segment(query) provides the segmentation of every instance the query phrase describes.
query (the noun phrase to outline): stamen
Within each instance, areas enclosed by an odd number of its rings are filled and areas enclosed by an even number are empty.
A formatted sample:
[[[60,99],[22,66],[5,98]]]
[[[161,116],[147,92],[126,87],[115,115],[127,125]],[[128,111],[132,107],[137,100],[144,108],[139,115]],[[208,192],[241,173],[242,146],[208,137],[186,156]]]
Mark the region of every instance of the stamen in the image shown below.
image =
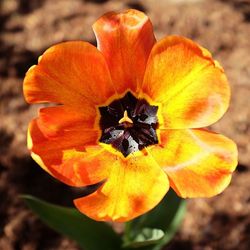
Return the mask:
[[[102,134],[99,141],[103,143],[110,144],[116,149],[118,150],[126,157],[130,154],[140,150],[150,145],[157,144],[158,140],[156,130],[158,127],[158,122],[157,115],[158,107],[150,104],[144,99],[138,99],[129,92],[128,92],[120,99],[115,100],[107,106],[99,107],[100,116],[100,127],[102,131]]]

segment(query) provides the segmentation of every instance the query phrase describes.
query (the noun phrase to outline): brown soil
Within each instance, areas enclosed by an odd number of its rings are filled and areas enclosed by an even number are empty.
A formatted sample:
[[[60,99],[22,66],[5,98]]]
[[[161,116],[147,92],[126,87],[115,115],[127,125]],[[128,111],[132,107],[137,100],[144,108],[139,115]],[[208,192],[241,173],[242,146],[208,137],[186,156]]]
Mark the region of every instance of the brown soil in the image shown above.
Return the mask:
[[[74,191],[50,177],[31,160],[26,148],[26,132],[28,121],[37,114],[37,106],[28,106],[24,101],[22,95],[22,80],[27,69],[37,62],[37,57],[47,48],[53,44],[67,40],[86,40],[95,44],[94,36],[90,26],[95,20],[106,11],[133,8],[145,11],[150,16],[155,28],[156,36],[160,38],[168,34],[180,34],[191,38],[197,41],[212,52],[215,58],[219,60],[225,69],[232,87],[232,100],[230,108],[222,120],[213,126],[213,129],[230,137],[237,142],[239,149],[239,166],[233,177],[231,185],[222,195],[209,199],[196,199],[188,201],[188,211],[180,231],[166,249],[171,250],[204,250],[220,249],[231,250],[246,250],[250,249],[250,113],[249,103],[250,97],[250,0],[171,0],[167,1],[155,0],[134,1],[76,0],[71,1],[63,0],[46,1],[38,0],[1,0],[0,5],[0,181],[0,249],[7,250],[67,250],[79,250],[78,246],[67,238],[59,235],[41,223],[39,219],[28,209],[20,198],[18,194],[28,193],[55,203],[70,206]]]

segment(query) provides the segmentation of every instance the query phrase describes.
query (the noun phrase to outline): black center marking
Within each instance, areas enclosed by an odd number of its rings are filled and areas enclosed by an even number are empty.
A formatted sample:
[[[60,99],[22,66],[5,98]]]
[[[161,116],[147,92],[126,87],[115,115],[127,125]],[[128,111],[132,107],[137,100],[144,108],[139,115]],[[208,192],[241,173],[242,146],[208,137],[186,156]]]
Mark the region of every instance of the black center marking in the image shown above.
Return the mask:
[[[99,141],[103,143],[110,144],[116,149],[120,151],[125,157],[132,153],[142,149],[150,145],[157,144],[158,140],[156,130],[158,127],[158,121],[157,116],[158,106],[153,106],[148,103],[145,99],[138,99],[129,92],[122,98],[114,101],[107,106],[99,107],[100,115],[101,113],[100,123],[100,127],[102,131],[101,137]],[[130,122],[125,120],[123,121],[125,110]]]

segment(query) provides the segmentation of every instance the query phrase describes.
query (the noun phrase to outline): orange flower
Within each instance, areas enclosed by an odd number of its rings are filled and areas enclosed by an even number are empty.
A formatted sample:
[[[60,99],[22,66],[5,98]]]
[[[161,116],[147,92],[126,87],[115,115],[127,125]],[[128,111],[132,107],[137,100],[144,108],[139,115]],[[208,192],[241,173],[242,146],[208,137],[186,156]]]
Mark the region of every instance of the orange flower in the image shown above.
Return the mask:
[[[229,105],[230,89],[223,70],[219,63],[213,60],[209,52],[189,39],[178,36],[169,36],[156,43],[152,28],[152,24],[146,15],[136,10],[129,10],[121,13],[107,13],[94,23],[93,27],[98,43],[98,49],[86,42],[80,41],[65,42],[49,48],[39,59],[39,63],[28,71],[24,80],[24,94],[28,103],[53,103],[58,105],[40,109],[38,117],[31,121],[28,131],[28,147],[34,160],[51,175],[69,185],[80,187],[104,181],[100,188],[89,196],[76,199],[74,203],[81,212],[96,220],[128,221],[146,212],[158,204],[171,186],[180,197],[209,197],[220,193],[227,187],[237,164],[237,150],[234,142],[223,136],[200,128],[208,126],[217,121],[225,112]]]

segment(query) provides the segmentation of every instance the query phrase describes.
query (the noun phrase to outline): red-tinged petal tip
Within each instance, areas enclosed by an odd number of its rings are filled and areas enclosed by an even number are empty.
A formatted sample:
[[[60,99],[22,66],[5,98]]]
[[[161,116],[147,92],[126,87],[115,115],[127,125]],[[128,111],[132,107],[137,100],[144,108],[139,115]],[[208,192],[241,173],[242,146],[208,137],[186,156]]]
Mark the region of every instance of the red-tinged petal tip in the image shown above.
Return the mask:
[[[152,25],[148,17],[142,12],[132,9],[119,13],[111,12],[106,14],[101,17],[94,23],[93,27],[97,40],[98,48],[104,56],[108,64],[114,85],[118,93],[121,94],[129,90],[129,89],[135,92],[139,90],[142,83],[145,69],[149,54],[155,42]]]

